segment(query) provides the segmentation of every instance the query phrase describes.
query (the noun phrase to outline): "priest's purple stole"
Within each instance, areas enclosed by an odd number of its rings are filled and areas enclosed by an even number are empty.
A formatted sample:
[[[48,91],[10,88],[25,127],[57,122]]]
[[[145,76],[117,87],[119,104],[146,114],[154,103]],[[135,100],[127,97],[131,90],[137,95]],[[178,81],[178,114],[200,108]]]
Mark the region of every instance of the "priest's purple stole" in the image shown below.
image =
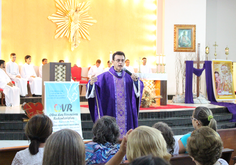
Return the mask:
[[[115,97],[116,119],[118,125],[120,130],[120,137],[121,137],[125,136],[127,128],[126,127],[127,113],[126,109],[126,105],[125,100],[126,100],[125,85],[125,81],[124,77],[120,78],[113,76],[114,81],[115,93]]]

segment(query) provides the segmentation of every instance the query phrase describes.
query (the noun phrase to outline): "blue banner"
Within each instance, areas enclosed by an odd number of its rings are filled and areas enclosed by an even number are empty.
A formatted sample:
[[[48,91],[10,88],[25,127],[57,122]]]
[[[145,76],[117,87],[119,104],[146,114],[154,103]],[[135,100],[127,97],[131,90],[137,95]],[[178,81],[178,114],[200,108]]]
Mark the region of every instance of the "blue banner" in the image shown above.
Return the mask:
[[[45,88],[44,106],[45,108],[44,112],[53,122],[53,132],[55,132],[59,130],[67,128],[70,129],[77,131],[81,136],[82,138],[81,120],[80,105],[79,86],[79,82],[44,82]]]

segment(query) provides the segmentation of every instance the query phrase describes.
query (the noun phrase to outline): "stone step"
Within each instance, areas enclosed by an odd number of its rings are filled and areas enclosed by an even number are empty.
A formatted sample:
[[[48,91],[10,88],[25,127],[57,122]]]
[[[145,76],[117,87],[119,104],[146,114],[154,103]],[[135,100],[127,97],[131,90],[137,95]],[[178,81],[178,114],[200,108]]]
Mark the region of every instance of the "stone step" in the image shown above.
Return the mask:
[[[188,117],[192,116],[193,110],[179,110],[171,111],[167,110],[169,111],[153,112],[147,112],[143,111],[139,113],[139,119],[145,119],[162,118],[166,118],[179,117],[190,116]],[[212,113],[215,114],[229,113],[229,112],[226,107],[221,107],[219,108],[211,108]]]
[[[24,130],[24,128],[26,124],[26,122],[20,121],[3,121],[5,122],[0,122],[0,130]]]
[[[0,131],[0,140],[28,140],[26,136],[25,135],[24,131],[13,131],[5,130],[4,132]]]
[[[0,120],[1,122],[6,121],[24,121],[21,119],[25,118],[29,118],[24,114],[0,114]]]
[[[155,124],[157,122],[163,122],[167,123],[170,127],[175,126],[183,126],[192,125],[192,123],[190,118],[189,116],[187,117],[182,117],[162,118],[140,119],[138,120],[139,126],[142,125],[146,125],[151,126]],[[216,122],[224,121],[228,121],[232,118],[232,114],[228,113],[224,113],[220,114],[214,114],[214,118],[218,121]],[[87,131],[91,130],[93,126],[93,122],[91,120],[89,121],[82,121],[82,127],[83,131]]]
[[[193,126],[192,125],[190,126],[186,126],[180,127],[174,126],[176,127],[171,127],[175,135],[181,135],[185,134],[194,130]],[[236,127],[236,122],[231,122],[223,121],[225,122],[221,122],[217,123],[217,129],[221,129],[234,128]]]
[[[147,119],[139,119],[139,125],[146,125],[151,126],[155,124],[157,122],[162,122],[167,123],[170,127],[177,126],[175,125],[179,126],[192,125],[192,121],[191,121],[190,117],[174,117],[170,118],[170,117],[168,118],[163,118]],[[232,114],[228,113],[223,113],[221,114],[214,114],[214,117],[218,123],[219,122],[225,121],[229,122],[230,119],[232,119]]]

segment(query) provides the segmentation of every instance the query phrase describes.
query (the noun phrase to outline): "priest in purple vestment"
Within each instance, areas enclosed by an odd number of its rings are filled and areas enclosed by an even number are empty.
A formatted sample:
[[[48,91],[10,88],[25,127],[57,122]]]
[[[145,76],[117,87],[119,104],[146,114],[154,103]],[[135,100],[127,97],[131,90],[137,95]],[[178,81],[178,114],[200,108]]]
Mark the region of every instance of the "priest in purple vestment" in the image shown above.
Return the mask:
[[[113,67],[110,68],[109,71],[103,73],[98,76],[93,76],[87,85],[87,90],[86,97],[88,100],[90,113],[93,120],[93,122],[105,115],[116,117],[116,121],[120,129],[121,137],[123,137],[129,129],[135,129],[138,125],[138,118],[140,103],[142,97],[143,87],[143,82],[134,74],[128,73],[123,70],[125,59],[125,55],[122,51],[118,51],[113,54],[112,59]]]

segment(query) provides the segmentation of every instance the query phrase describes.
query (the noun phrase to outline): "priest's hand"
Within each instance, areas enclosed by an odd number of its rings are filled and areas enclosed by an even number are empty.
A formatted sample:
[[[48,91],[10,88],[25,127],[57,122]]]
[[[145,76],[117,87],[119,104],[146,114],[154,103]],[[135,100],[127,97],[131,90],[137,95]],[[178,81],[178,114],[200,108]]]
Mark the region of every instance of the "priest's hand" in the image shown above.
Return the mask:
[[[93,85],[97,80],[97,78],[94,74],[91,78],[90,83],[90,85]]]
[[[12,82],[9,82],[6,84],[10,86],[13,87],[13,83]]]
[[[138,79],[138,78],[133,72],[131,76],[131,77],[133,81],[137,81]]]

